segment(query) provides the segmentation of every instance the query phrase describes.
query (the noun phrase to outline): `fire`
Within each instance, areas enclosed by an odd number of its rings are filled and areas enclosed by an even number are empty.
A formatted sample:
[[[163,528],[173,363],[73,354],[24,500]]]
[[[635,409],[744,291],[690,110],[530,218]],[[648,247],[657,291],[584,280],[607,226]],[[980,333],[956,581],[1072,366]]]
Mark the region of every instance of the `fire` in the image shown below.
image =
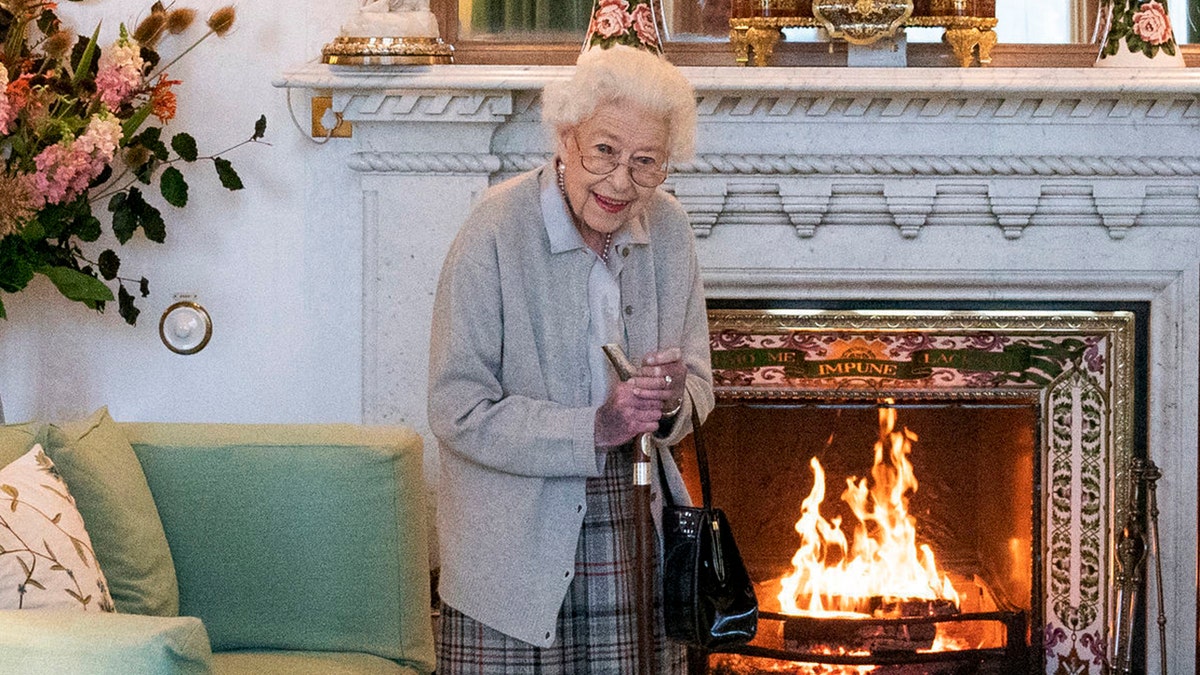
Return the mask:
[[[815,456],[810,462],[814,477],[813,489],[802,503],[801,516],[795,527],[802,541],[792,560],[794,572],[782,580],[782,589],[778,596],[784,614],[870,614],[872,602],[895,600],[947,600],[958,606],[959,599],[948,577],[939,571],[929,545],[917,545],[915,519],[908,512],[908,495],[919,487],[908,457],[918,436],[906,428],[895,431],[896,409],[886,404],[879,409],[879,439],[875,445],[871,479],[850,477],[841,498],[849,505],[858,521],[851,543],[841,528],[841,516],[827,521],[819,512],[825,496],[825,473]]]

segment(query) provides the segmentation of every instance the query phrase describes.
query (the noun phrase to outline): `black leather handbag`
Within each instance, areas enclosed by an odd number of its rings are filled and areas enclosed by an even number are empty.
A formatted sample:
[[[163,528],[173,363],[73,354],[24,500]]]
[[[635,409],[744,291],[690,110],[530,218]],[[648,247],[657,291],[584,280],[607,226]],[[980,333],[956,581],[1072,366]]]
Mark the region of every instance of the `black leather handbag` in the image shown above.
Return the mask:
[[[678,506],[673,502],[660,464],[659,470],[665,502],[662,517],[664,548],[664,567],[663,574],[665,630],[668,637],[698,647],[710,650],[747,643],[755,636],[758,622],[758,605],[752,583],[746,570],[724,513],[712,506],[708,467],[698,420],[693,410],[693,433],[699,469],[703,505],[699,507]]]

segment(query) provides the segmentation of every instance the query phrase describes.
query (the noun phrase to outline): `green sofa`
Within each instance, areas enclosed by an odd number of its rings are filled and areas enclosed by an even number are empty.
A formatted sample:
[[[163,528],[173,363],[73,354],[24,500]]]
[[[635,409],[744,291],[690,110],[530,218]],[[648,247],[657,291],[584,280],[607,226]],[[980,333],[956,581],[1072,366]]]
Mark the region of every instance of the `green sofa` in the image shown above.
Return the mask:
[[[62,610],[0,610],[0,669],[10,673],[211,673],[307,675],[429,673],[434,669],[421,438],[409,429],[339,425],[253,425],[112,423],[127,439],[144,473],[166,538],[178,588],[178,617]],[[86,510],[85,498],[75,495],[90,533],[100,518]]]

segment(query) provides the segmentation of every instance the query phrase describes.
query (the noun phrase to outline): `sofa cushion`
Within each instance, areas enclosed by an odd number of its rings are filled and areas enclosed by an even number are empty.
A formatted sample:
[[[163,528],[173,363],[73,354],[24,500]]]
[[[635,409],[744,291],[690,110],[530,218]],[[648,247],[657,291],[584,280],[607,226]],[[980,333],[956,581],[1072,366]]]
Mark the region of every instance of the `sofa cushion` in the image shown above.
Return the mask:
[[[27,675],[57,675],[83,673],[90,675],[203,675],[210,673],[210,649],[204,625],[195,617],[155,617],[121,614],[101,614],[54,610],[0,612],[0,672]]]
[[[113,612],[113,602],[81,516],[66,484],[40,445],[35,445],[27,453],[0,469],[0,609],[23,609],[56,608],[106,612]]]
[[[246,649],[358,652],[382,657],[429,672],[433,669],[425,506],[420,437],[409,429],[374,429],[351,425],[120,424],[137,453],[156,498],[179,578],[181,612],[204,620],[215,652]]]
[[[264,651],[244,651],[222,652],[213,655],[213,674],[218,675],[420,675],[417,670],[374,655],[350,652]]]
[[[46,425],[30,422],[19,424],[0,425],[0,467],[5,466],[23,455],[36,443],[41,443],[45,449]]]
[[[92,538],[101,567],[106,573],[117,610],[124,613],[169,616],[178,615],[179,599],[174,565],[158,512],[141,466],[129,442],[104,407],[87,418],[49,427],[47,451],[64,476],[76,500]]]

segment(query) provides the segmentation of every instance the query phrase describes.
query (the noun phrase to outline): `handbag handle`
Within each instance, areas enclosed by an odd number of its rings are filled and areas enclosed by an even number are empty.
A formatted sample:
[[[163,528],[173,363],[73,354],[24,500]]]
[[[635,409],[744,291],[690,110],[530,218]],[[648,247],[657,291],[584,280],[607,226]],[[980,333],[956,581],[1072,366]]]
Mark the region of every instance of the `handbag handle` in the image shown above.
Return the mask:
[[[697,462],[701,488],[703,509],[712,509],[711,490],[707,457],[701,432],[701,426],[694,405],[691,412],[693,428],[693,437],[697,458]],[[675,504],[666,480],[665,471],[660,460],[658,464],[659,479],[664,500],[666,505],[674,508]]]
[[[693,405],[691,413],[693,426],[693,439],[695,447],[701,488],[703,508],[708,509],[712,507],[711,491],[707,456],[701,432],[701,427],[695,407]]]

